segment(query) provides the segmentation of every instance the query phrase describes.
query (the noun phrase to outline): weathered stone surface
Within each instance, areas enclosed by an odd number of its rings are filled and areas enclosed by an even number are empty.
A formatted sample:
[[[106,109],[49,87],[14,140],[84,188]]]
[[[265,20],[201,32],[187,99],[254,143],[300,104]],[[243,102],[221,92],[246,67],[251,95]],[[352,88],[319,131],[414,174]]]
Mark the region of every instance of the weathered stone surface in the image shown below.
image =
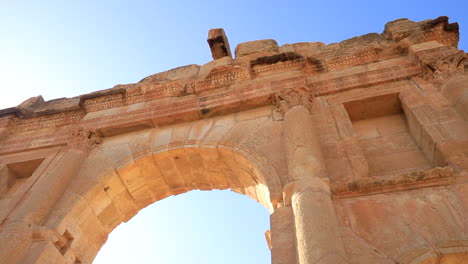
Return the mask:
[[[387,23],[382,34],[371,33],[328,45],[318,42],[293,43],[279,47],[274,39],[241,43],[236,48],[236,58],[232,58],[223,29],[210,30],[208,40],[214,60],[203,65],[188,65],[146,77],[138,83],[122,85],[76,97],[44,101],[42,97],[32,97],[16,107],[0,110],[0,263],[91,263],[112,230],[150,204],[165,198],[192,190],[230,189],[255,199],[271,212],[271,231],[266,233],[274,264],[345,263],[404,263],[408,264],[463,263],[468,262],[468,101],[468,55],[457,49],[458,25],[444,17],[418,22],[402,19]]]
[[[211,50],[212,56],[214,60],[220,59],[227,56],[230,57],[232,56],[228,40],[225,34],[224,29],[220,28],[216,29],[211,29],[208,34],[208,38],[207,40]]]
[[[266,40],[260,40],[241,43],[237,45],[235,50],[236,58],[244,56],[255,53],[260,53],[271,52],[275,53],[279,52],[279,47],[276,41],[272,39],[268,39]]]

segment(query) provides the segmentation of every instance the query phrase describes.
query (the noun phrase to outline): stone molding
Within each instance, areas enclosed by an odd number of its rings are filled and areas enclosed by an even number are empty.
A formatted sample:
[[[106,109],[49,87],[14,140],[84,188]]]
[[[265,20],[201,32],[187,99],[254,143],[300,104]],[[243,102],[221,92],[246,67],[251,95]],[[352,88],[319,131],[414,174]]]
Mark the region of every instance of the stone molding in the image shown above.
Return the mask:
[[[289,44],[279,47],[271,40],[272,49],[265,49],[261,44],[266,41],[249,42],[249,51],[239,54],[237,58],[230,60],[217,60],[202,66],[190,65],[181,67],[147,77],[135,84],[118,85],[113,88],[88,94],[73,98],[65,98],[45,101],[41,98],[33,98],[16,107],[0,110],[0,117],[12,116],[7,127],[11,133],[83,123],[85,117],[90,113],[121,107],[129,107],[135,104],[165,99],[157,105],[165,106],[160,109],[145,108],[144,110],[165,120],[174,119],[173,115],[179,113],[183,115],[190,114],[195,119],[214,114],[239,111],[239,107],[231,106],[246,102],[253,106],[260,106],[267,103],[259,98],[268,98],[277,92],[271,83],[285,79],[281,76],[286,72],[306,79],[306,86],[314,96],[335,93],[348,89],[373,85],[380,83],[409,78],[425,71],[424,75],[439,83],[449,75],[460,70],[460,60],[464,55],[460,51],[454,54],[439,55],[448,52],[454,51],[458,40],[458,24],[448,22],[448,17],[440,17],[436,19],[418,22],[402,19],[387,23],[382,34],[368,34],[329,45],[314,42]],[[412,54],[411,46],[434,41],[445,47],[435,60],[433,52]],[[214,95],[219,103],[207,104]],[[255,81],[256,85],[245,87],[246,81]],[[221,55],[229,56],[227,50]],[[202,95],[209,90],[210,95]]]
[[[453,170],[451,167],[439,167],[428,170],[421,170],[404,174],[385,177],[369,177],[341,184],[332,185],[332,191],[334,198],[339,199],[361,196],[401,191],[435,186],[448,185],[455,182]]]

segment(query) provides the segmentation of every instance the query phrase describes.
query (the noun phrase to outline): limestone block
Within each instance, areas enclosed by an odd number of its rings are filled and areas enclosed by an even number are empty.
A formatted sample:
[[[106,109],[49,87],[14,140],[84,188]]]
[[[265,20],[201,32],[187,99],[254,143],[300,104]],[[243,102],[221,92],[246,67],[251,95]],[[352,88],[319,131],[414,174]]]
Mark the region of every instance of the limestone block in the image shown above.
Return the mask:
[[[208,34],[208,38],[207,40],[210,47],[213,59],[216,60],[222,58],[226,56],[231,57],[231,52],[228,40],[224,31],[224,29],[220,28],[216,28],[218,29],[211,29]]]
[[[179,173],[183,178],[184,181],[187,188],[192,189],[196,189],[197,187],[197,182],[195,177],[192,173],[192,162],[189,158],[189,157],[188,153],[187,155],[184,148],[178,148],[170,150],[171,155],[174,157],[172,160],[176,168]]]
[[[112,203],[111,199],[108,197],[106,192],[101,184],[97,184],[91,189],[83,196],[96,215],[98,215],[111,205]]]
[[[292,52],[303,53],[309,55],[320,53],[320,47],[322,47],[326,45],[322,42],[301,42],[299,43],[289,44],[285,44],[280,47],[280,52]]]
[[[158,197],[160,195],[164,195],[170,189],[165,180],[162,173],[156,163],[152,155],[148,155],[135,161],[135,162],[138,167],[148,189],[152,192]]]
[[[151,146],[151,142],[154,131],[154,130],[150,129],[152,130],[146,130],[128,135],[128,144],[132,154],[133,159],[136,160],[141,157],[146,156],[152,153]]]
[[[207,170],[210,170],[210,164],[205,164],[200,154],[200,149],[196,148],[186,149],[185,156],[183,161],[177,164],[179,171],[188,170],[189,175],[184,175],[191,188],[200,189],[205,190],[211,187],[213,183],[209,173],[207,173]],[[184,169],[183,166],[188,166]]]
[[[422,127],[420,123],[416,117],[413,111],[407,107],[408,106],[403,105],[403,109],[405,114],[407,127],[408,127],[408,130],[415,142],[418,147],[421,147],[421,143]]]
[[[410,46],[409,49],[410,54],[416,54],[426,50],[436,49],[439,48],[444,47],[444,45],[436,41],[427,41],[429,42],[418,43],[420,44],[415,44]]]
[[[363,149],[367,156],[375,156],[388,154],[409,151],[414,150],[418,150],[418,148],[415,144],[411,136],[407,133],[399,133],[399,134],[387,136],[373,138],[363,139],[359,141]]]
[[[135,201],[135,203],[138,209],[142,209],[156,201],[156,198],[153,192],[146,186],[143,186],[139,188],[130,192],[130,193],[132,197]]]
[[[255,53],[266,52],[271,52],[278,53],[279,51],[279,47],[276,41],[272,39],[267,39],[265,40],[260,40],[241,43],[237,45],[235,50],[236,58],[244,56]]]
[[[214,60],[207,63],[201,66],[200,70],[198,75],[204,78],[205,77],[214,70],[218,67],[223,66],[231,65],[234,62],[230,54],[229,56],[225,56]]]
[[[262,107],[250,110],[244,111],[237,113],[236,114],[236,121],[243,121],[252,119],[256,119],[267,116],[271,116],[273,110],[271,106],[264,106],[266,107]]]
[[[206,135],[204,139],[202,144],[207,145],[214,145],[216,146],[221,139],[230,131],[232,127],[235,123],[235,115],[230,115],[232,116],[227,116],[217,119],[212,127]]]
[[[136,190],[144,186],[145,186],[146,182],[144,177],[142,176],[139,168],[135,162],[126,165],[117,170],[118,174],[129,191],[131,193]]]
[[[200,156],[203,165],[205,169],[204,173],[207,174],[203,177],[206,178],[210,185],[215,188],[224,189],[228,187],[228,183],[225,176],[224,172],[229,170],[229,167],[220,158],[217,147],[202,147],[205,145],[201,145],[200,152]]]
[[[441,91],[443,95],[447,98],[452,105],[456,105],[457,104],[459,99],[463,96],[466,90],[468,90],[468,85],[466,84],[468,80],[468,76],[454,76],[441,87]]]
[[[339,229],[343,239],[346,255],[348,258],[349,263],[364,263],[368,262],[373,263],[394,264],[394,261],[383,254],[372,244],[363,239],[357,234],[350,229],[346,227]]]
[[[104,243],[107,240],[108,232],[104,226],[102,224],[97,216],[93,213],[91,213],[85,220],[84,222],[80,224],[80,229],[81,229],[83,233],[87,235],[87,238],[90,244],[97,248],[100,248]]]
[[[170,149],[175,147],[179,147],[183,146],[184,142],[187,137],[191,127],[192,126],[188,125],[183,124],[185,125],[181,125],[175,126],[173,127],[173,131],[171,136],[171,140],[169,146]]]
[[[101,247],[95,247],[97,246],[91,244],[87,238],[88,237],[82,237],[73,241],[72,249],[75,253],[76,257],[76,259],[82,263],[92,263],[100,248]]]
[[[190,144],[196,143],[197,144],[203,140],[207,133],[211,128],[213,124],[213,120],[211,119],[207,119],[203,120],[200,120],[193,123],[192,124],[191,128],[187,137],[187,142]]]
[[[128,144],[118,144],[120,145],[107,146],[100,149],[100,152],[105,156],[107,161],[111,163],[113,168],[120,168],[121,166],[125,166],[128,162],[133,162],[132,154]]]
[[[385,25],[385,29],[383,34],[387,39],[391,39],[397,41],[409,36],[413,30],[417,27],[417,23],[406,18],[402,18],[394,21],[389,22]]]
[[[272,264],[293,264],[297,263],[296,250],[296,238],[294,224],[294,216],[293,211],[291,207],[282,207],[277,209],[270,215],[271,231],[271,244]]]
[[[159,158],[157,154],[154,157],[157,165],[160,170],[162,173],[167,183],[174,191],[179,190],[183,192],[188,191],[187,187],[186,189],[186,184],[183,177],[182,177],[172,161],[176,157],[168,156],[170,157]]]
[[[110,203],[104,210],[102,210],[98,216],[98,218],[102,224],[105,229],[111,231],[120,224],[123,220],[120,215],[120,211],[119,210],[115,208],[114,204]]]
[[[420,169],[428,169],[432,167],[430,163],[426,159],[422,153],[418,150],[411,150],[409,151],[392,153],[388,154],[384,154],[376,156],[368,156],[369,164],[369,173],[372,175],[385,175],[402,173],[410,171],[414,171]]]
[[[248,120],[236,123],[222,139],[222,140],[226,142],[230,142],[234,144],[239,144],[239,146],[242,141],[244,141],[247,136],[260,128],[262,124],[268,120],[268,118],[264,117],[262,118]]]
[[[380,118],[376,118],[374,121],[377,129],[380,135],[385,136],[389,136],[402,133],[407,133],[408,130],[405,116],[402,114],[398,114],[394,115],[391,115]]]
[[[448,239],[461,239],[465,235],[460,231],[463,227],[463,209],[460,202],[453,192],[442,187],[433,187],[425,189],[421,189],[413,192],[376,195],[366,198],[359,198],[340,201],[337,212],[343,220],[345,225],[349,226],[358,237],[365,237],[368,244],[376,249],[381,254],[391,258],[397,258],[422,246],[430,247],[441,241]]]
[[[112,200],[114,205],[119,212],[123,221],[126,222],[137,213],[139,209],[136,204],[135,201],[128,191],[124,191],[112,198]]]
[[[64,258],[53,244],[49,241],[37,241],[32,245],[27,257],[21,261],[24,263],[28,263],[41,264],[54,263],[63,264],[67,263]]]
[[[193,65],[188,65],[172,69],[168,71],[167,75],[167,79],[170,80],[175,80],[193,77],[197,75],[200,68],[200,66],[195,64],[191,64]]]
[[[119,175],[114,171],[110,171],[107,173],[103,174],[100,178],[100,182],[103,187],[103,189],[106,193],[108,197],[112,199],[114,197],[122,192],[127,191],[127,189],[125,185]]]
[[[92,112],[88,113],[84,116],[83,120],[91,120],[116,115],[127,113],[132,111],[136,111],[144,108],[146,104],[146,102],[140,102],[142,103],[138,103],[126,106],[119,107]]]
[[[66,192],[62,198],[59,204],[47,221],[45,226],[51,229],[56,230],[60,233],[64,233],[68,229],[76,238],[80,230],[76,226],[70,227],[70,223],[76,223],[78,224],[84,222],[89,215],[94,211],[89,205],[87,201],[81,196],[70,192]]]
[[[340,159],[326,159],[325,162],[327,169],[329,178],[335,182],[343,182],[348,181],[354,178],[353,170],[347,158],[342,158]]]

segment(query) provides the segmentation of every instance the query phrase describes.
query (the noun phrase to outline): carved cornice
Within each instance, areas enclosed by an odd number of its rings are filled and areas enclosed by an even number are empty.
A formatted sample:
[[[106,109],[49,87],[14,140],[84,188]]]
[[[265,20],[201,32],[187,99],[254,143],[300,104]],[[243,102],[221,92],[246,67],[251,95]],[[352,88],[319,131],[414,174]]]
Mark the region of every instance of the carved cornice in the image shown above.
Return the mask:
[[[448,79],[452,76],[464,72],[464,60],[468,59],[467,55],[462,51],[452,47],[447,47],[440,44],[440,46],[420,51],[414,53],[414,56],[423,71],[421,75],[425,79],[433,82],[437,86],[441,86]],[[432,44],[435,46],[436,44]]]
[[[250,51],[248,55],[230,60],[214,61],[202,66],[196,65],[189,65],[150,76],[134,84],[118,85],[113,88],[76,97],[45,101],[40,97],[31,99],[17,107],[0,110],[0,115],[9,122],[3,126],[12,135],[34,130],[44,129],[33,134],[25,133],[26,138],[40,138],[46,128],[60,127],[59,134],[69,130],[68,126],[90,127],[101,133],[104,129],[144,123],[143,127],[155,127],[177,122],[187,121],[240,111],[269,104],[273,101],[282,111],[299,103],[310,108],[310,97],[338,93],[346,90],[365,87],[405,79],[420,74],[423,68],[428,72],[427,77],[435,76],[440,79],[463,66],[458,60],[459,52],[455,56],[450,65],[438,64],[438,60],[431,59],[433,54],[419,53],[414,56],[410,54],[409,48],[419,43],[436,40],[449,46],[441,45],[441,52],[459,51],[455,47],[458,35],[458,29],[455,24],[448,24],[448,18],[442,17],[432,21],[413,22],[406,19],[388,23],[383,34],[369,34],[328,45],[312,43],[296,43],[277,47],[269,53]],[[1,147],[14,151],[10,141],[14,141],[16,137],[6,137]],[[41,139],[30,143],[35,146],[52,139]],[[301,95],[294,95],[292,90],[298,90]],[[436,73],[429,73],[433,68]],[[449,42],[443,41],[451,37]],[[18,142],[22,146],[26,143]]]
[[[449,167],[438,167],[428,170],[421,170],[409,173],[399,175],[383,177],[370,177],[342,184],[332,185],[332,192],[334,197],[338,199],[384,193],[421,188],[435,186],[447,185],[453,183],[454,181],[453,169]]]

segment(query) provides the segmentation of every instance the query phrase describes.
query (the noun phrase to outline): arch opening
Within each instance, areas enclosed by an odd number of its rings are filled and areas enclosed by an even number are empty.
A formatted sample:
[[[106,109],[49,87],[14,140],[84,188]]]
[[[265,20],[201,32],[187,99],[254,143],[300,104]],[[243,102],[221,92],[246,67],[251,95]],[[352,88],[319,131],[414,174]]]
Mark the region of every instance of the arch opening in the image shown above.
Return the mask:
[[[264,207],[245,196],[225,190],[221,191],[214,190],[212,191],[191,191],[182,195],[172,196],[155,203],[142,210],[127,223],[123,223],[111,232],[108,240],[101,249],[93,263],[228,263],[270,263],[271,255],[264,237],[264,233],[269,227],[269,213]]]
[[[127,222],[142,209],[162,199],[195,190],[230,190],[251,197],[272,212],[279,200],[274,199],[272,193],[277,193],[281,186],[273,169],[263,164],[261,157],[231,145],[218,144],[215,148],[181,144],[174,148],[148,149],[138,152],[129,143],[104,145],[91,153],[74,181],[45,225],[52,229],[57,230],[59,234],[66,234],[70,242],[59,250],[63,258],[72,260],[76,263],[91,263],[111,232],[122,222]]]

